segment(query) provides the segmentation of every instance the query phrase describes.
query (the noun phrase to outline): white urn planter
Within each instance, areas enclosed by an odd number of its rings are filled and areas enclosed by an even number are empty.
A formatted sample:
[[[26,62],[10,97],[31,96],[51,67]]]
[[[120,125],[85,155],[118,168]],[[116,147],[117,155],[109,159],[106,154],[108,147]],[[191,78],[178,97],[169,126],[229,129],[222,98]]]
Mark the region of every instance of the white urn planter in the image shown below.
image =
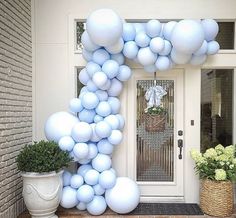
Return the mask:
[[[31,173],[27,172],[22,174],[23,182],[23,195],[24,201],[30,214],[31,214],[32,218],[38,218],[36,217],[45,218],[55,218],[58,216],[55,213],[60,202],[61,198],[63,185],[62,176],[63,171],[57,172],[59,173],[54,172],[46,173]]]

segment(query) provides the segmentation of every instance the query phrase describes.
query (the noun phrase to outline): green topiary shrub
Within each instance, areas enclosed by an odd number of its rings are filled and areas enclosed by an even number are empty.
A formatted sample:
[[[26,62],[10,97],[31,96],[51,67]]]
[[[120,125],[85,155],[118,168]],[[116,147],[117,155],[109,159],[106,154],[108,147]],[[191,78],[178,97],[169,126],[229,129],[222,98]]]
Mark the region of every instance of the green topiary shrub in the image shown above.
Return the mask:
[[[67,167],[69,163],[72,159],[69,155],[69,153],[65,151],[62,151],[55,142],[51,142],[45,141],[41,140],[43,141],[35,142],[31,145],[26,145],[17,157],[16,159],[17,165],[19,170],[25,172],[30,172],[41,173],[45,172],[58,171],[64,167]]]

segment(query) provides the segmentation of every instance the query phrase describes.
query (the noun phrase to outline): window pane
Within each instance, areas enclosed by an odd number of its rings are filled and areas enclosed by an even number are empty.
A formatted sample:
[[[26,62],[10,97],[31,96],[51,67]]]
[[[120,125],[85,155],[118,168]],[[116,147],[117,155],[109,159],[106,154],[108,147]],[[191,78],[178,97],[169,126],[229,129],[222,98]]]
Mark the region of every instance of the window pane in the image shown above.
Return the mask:
[[[82,50],[83,47],[81,42],[81,38],[83,31],[84,33],[85,27],[85,23],[83,22],[76,22],[76,49],[78,50]]]
[[[204,151],[209,147],[213,147],[218,144],[221,144],[225,146],[232,144],[232,122],[233,100],[233,70],[229,69],[220,69],[218,70],[202,70],[201,79],[201,150]]]
[[[77,98],[79,96],[80,92],[80,91],[83,87],[84,85],[80,82],[79,77],[79,75],[80,71],[84,68],[77,68]]]
[[[220,45],[220,49],[234,49],[234,22],[218,22],[219,28],[219,32],[216,38],[216,40]]]

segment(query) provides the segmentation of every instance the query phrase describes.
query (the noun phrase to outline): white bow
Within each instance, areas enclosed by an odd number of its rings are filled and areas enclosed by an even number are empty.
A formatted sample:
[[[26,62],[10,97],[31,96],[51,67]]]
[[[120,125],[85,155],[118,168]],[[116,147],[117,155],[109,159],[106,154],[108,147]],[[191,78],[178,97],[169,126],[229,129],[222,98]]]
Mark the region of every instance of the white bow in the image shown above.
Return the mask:
[[[148,102],[147,105],[147,109],[151,107],[156,107],[160,106],[162,97],[168,93],[163,89],[163,87],[161,86],[153,86],[151,87],[147,90],[145,94],[145,98]]]

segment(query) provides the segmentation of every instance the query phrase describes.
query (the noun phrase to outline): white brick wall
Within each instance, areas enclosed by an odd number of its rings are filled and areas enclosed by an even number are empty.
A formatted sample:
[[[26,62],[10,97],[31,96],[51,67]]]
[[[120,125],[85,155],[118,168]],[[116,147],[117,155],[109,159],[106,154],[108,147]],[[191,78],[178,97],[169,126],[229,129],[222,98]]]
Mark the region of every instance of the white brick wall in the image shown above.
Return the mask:
[[[15,158],[24,144],[32,142],[32,62],[31,33],[31,0],[1,0],[0,3],[0,218],[14,218],[25,209],[21,194],[22,190],[22,181],[15,162]]]

